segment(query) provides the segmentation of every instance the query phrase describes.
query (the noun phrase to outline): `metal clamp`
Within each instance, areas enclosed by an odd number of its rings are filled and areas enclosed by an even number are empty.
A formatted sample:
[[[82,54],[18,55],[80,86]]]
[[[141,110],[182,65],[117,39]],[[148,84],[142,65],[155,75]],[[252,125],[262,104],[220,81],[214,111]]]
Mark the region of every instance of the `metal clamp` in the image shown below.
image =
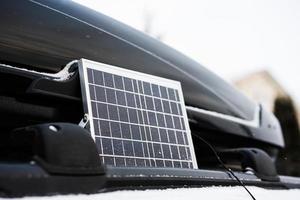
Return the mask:
[[[89,115],[88,114],[84,114],[84,116],[81,120],[78,125],[83,128],[86,128],[89,122]]]

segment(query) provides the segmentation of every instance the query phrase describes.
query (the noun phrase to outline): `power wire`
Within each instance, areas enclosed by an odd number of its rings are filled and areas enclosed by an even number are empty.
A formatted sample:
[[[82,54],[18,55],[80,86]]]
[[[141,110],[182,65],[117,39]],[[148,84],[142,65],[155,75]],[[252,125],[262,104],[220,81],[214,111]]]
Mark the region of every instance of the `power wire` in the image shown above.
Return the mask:
[[[248,189],[245,185],[234,173],[231,169],[231,168],[226,167],[224,163],[221,159],[214,147],[208,142],[204,139],[201,137],[197,135],[192,135],[194,136],[201,140],[204,143],[211,149],[217,159],[217,160],[223,168],[233,176],[236,180],[247,192],[251,197],[253,200],[257,200],[256,199],[253,195]]]

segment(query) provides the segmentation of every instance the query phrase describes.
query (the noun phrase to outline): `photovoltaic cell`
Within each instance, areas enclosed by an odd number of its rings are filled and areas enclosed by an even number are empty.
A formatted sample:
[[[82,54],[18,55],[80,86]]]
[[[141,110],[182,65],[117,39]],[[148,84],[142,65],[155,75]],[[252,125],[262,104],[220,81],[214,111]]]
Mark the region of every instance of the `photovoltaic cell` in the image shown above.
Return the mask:
[[[85,112],[90,116],[90,131],[98,149],[100,156],[105,164],[117,167],[152,167],[185,168],[197,168],[195,156],[180,83],[178,82],[109,65],[81,59],[79,63],[80,78]]]

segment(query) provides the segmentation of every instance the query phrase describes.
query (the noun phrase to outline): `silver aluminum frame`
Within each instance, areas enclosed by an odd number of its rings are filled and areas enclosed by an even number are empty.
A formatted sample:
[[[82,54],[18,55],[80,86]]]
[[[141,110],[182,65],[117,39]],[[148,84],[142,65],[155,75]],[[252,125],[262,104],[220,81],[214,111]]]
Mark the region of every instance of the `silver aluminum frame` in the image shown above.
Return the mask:
[[[194,169],[198,169],[194,148],[190,129],[185,105],[184,98],[180,82],[160,77],[139,72],[122,68],[107,64],[97,62],[85,59],[80,59],[78,62],[79,73],[80,77],[81,88],[84,112],[88,114],[90,118],[89,120],[90,124],[90,132],[93,139],[95,140],[94,124],[92,118],[92,111],[91,100],[88,85],[89,85],[87,75],[87,68],[98,70],[105,72],[110,73],[129,78],[143,81],[147,80],[151,83],[156,83],[166,87],[177,89],[179,94],[179,98],[182,109],[183,116],[187,134],[191,155],[193,166]]]

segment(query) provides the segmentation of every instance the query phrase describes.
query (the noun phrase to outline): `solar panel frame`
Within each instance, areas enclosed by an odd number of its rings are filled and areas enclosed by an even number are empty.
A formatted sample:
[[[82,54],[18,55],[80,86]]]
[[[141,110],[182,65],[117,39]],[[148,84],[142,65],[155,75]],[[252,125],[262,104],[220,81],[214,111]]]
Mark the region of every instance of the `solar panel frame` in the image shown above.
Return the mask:
[[[193,145],[193,144],[186,111],[185,109],[184,98],[180,82],[143,73],[114,66],[107,64],[92,61],[84,59],[81,59],[78,64],[79,64],[79,72],[80,76],[81,88],[83,100],[84,112],[88,114],[90,118],[89,125],[90,132],[97,145],[97,137],[95,133],[95,129],[94,118],[92,115],[93,110],[92,105],[91,94],[89,85],[97,82],[93,79],[93,83],[89,83],[88,78],[88,69],[99,71],[99,73],[102,72],[103,81],[100,77],[95,86],[101,86],[105,87],[105,95],[108,88],[112,88],[116,91],[120,91],[117,89],[126,89],[130,92],[132,90],[134,95],[135,89],[143,91],[145,110],[148,112],[146,116],[148,116],[149,112],[146,101],[149,101],[149,106],[152,97],[153,109],[160,109],[155,107],[157,104],[154,103],[155,99],[161,99],[161,105],[162,110],[164,110],[164,102],[169,103],[169,106],[165,107],[167,108],[171,107],[171,103],[174,101],[177,106],[177,114],[182,117],[175,120],[178,120],[179,120],[184,129],[183,133],[186,132],[182,139],[175,137],[178,154],[180,154],[179,149],[180,144],[177,142],[180,140],[180,142],[184,141],[188,144],[181,144],[188,146],[189,150],[185,149],[186,153],[186,156],[190,156],[191,160],[187,160],[193,165],[188,167],[183,167],[180,158],[178,160],[180,167],[178,167],[174,160],[171,162],[172,166],[166,166],[166,161],[162,167],[182,168],[189,168],[198,169]],[[117,88],[121,86],[118,86],[115,81],[113,77],[121,77],[123,84],[123,88]],[[147,130],[150,131],[148,135],[151,139],[155,136],[149,129],[153,128],[150,124],[148,129],[145,129],[145,137],[147,138]],[[104,75],[108,78],[111,73],[113,78],[112,83],[109,81],[104,83],[105,78]],[[167,137],[172,136],[169,132],[173,131],[176,136],[177,134],[176,129],[172,130],[167,127],[166,130],[168,132]],[[152,143],[153,152],[149,152],[149,145],[147,143],[148,153],[155,154],[155,150],[154,146],[157,143]],[[156,142],[161,146],[161,152],[163,155],[163,145],[161,137],[160,142]],[[137,81],[131,81],[132,85],[126,83],[128,82],[127,78]],[[116,102],[120,98],[113,99],[112,97],[111,101],[115,101],[116,104],[121,105]],[[143,103],[140,96],[140,100],[141,108],[142,110]],[[160,160],[155,157],[153,162],[157,162]],[[178,92],[174,92],[171,96],[169,92],[173,90]],[[105,98],[107,103],[107,95],[104,97],[99,96],[99,98]],[[116,155],[113,146],[112,148],[113,155]],[[161,112],[164,114],[172,111],[163,111]],[[140,157],[145,159],[145,153],[143,148],[143,153],[144,157]],[[152,122],[153,118],[151,119],[147,119],[148,122]],[[111,139],[112,146],[115,140]],[[112,134],[111,126],[109,126],[110,132]],[[137,161],[137,160],[134,154],[135,159],[135,166]],[[148,85],[147,83],[154,85],[153,87]],[[116,165],[116,159],[114,159],[114,165]],[[93,95],[97,96],[96,90]],[[160,96],[155,98],[158,94],[159,91]],[[174,147],[169,144],[169,148]],[[123,153],[125,153],[124,146],[123,148]],[[142,93],[137,93],[137,95],[141,95]],[[151,166],[152,160],[149,160]],[[124,93],[126,101],[127,97]],[[124,103],[128,106],[128,102]],[[128,118],[129,116],[129,112],[127,112]],[[157,113],[156,119],[157,121],[158,111]],[[165,117],[166,125],[167,125],[167,121]],[[157,163],[153,164],[157,167]],[[144,111],[141,111],[142,116]],[[164,115],[164,117],[168,116],[170,115]],[[171,120],[175,119],[174,116]],[[158,122],[156,123],[159,128]],[[168,113],[171,115],[174,113]],[[153,133],[156,131],[153,129]],[[172,154],[171,148],[170,153]],[[179,106],[176,104],[181,104]],[[133,83],[136,82],[136,85]],[[117,95],[117,92],[114,93]],[[103,149],[101,150],[103,153]],[[119,109],[118,114],[119,116]]]

